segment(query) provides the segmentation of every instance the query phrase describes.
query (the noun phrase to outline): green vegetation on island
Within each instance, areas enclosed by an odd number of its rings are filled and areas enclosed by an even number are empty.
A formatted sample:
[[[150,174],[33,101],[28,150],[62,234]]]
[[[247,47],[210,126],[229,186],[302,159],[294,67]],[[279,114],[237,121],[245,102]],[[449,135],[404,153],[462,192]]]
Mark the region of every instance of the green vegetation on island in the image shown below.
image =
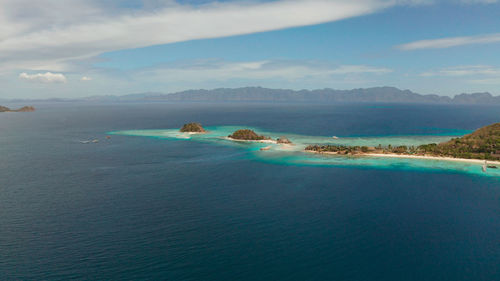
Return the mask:
[[[386,151],[380,146],[378,149],[374,147],[360,146],[356,146],[334,145],[310,145],[305,148],[306,151],[323,152],[332,153],[342,155],[352,155],[364,153],[382,153]]]
[[[202,126],[200,123],[187,123],[189,124],[184,124],[182,128],[181,127],[180,132],[201,133],[207,132],[206,131]]]
[[[280,144],[292,144],[292,142],[287,138],[283,136],[281,138],[280,136],[277,140],[277,143]]]
[[[25,106],[16,110],[13,110],[9,108],[4,106],[0,106],[0,112],[31,112],[35,111],[35,108],[32,106]]]
[[[305,148],[306,151],[310,151],[322,153],[329,153],[342,155],[379,154],[393,154],[408,155],[429,156],[448,157],[470,159],[495,160],[500,160],[500,123],[497,123],[481,128],[472,133],[459,138],[455,138],[447,142],[436,144],[428,144],[417,146],[393,146],[389,145],[384,147],[380,145],[378,147],[358,146],[332,145],[310,145]]]
[[[455,138],[447,142],[436,144],[430,144],[419,146],[418,149],[428,154],[449,156],[457,158],[476,159],[496,160],[500,160],[500,122],[480,128],[472,133],[459,138]]]
[[[246,129],[242,129],[236,131],[232,134],[228,136],[229,138],[239,140],[255,140],[253,141],[262,140],[269,140],[270,138],[263,136],[259,135],[252,130]]]

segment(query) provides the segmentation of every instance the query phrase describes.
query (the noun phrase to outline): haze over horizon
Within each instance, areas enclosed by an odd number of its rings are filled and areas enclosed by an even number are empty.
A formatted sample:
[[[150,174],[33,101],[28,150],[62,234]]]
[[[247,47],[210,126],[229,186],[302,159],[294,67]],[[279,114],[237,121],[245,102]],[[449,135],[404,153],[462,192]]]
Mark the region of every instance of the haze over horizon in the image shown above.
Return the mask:
[[[411,103],[415,102],[444,103],[455,102],[467,104],[496,104],[500,103],[500,95],[493,95],[488,92],[466,93],[459,93],[449,96],[436,93],[419,93],[406,89],[401,89],[389,86],[385,86],[364,88],[342,89],[322,88],[324,89],[287,89],[269,88],[258,86],[248,86],[246,87],[229,88],[224,87],[209,89],[190,89],[174,92],[148,92],[126,93],[113,95],[109,94],[93,95],[67,98],[63,97],[27,98],[0,98],[0,102],[33,102],[56,101],[93,101],[97,102],[104,101],[141,101],[145,100],[152,101],[245,101],[303,101],[320,102],[326,99],[330,102],[359,102],[361,98],[365,102],[390,102],[397,97],[396,103],[406,102]]]
[[[454,95],[462,93],[489,92],[496,96],[500,95],[500,57],[498,51],[500,44],[500,0],[365,0],[359,1],[327,0],[225,1],[195,0],[180,1],[166,0],[89,1],[69,0],[63,5],[58,1],[0,0],[2,7],[0,14],[0,99],[19,98],[41,99],[48,98],[72,98],[106,94],[117,95],[145,92],[169,93],[191,89],[233,88],[251,86],[285,89],[353,89],[388,85],[424,94]]]

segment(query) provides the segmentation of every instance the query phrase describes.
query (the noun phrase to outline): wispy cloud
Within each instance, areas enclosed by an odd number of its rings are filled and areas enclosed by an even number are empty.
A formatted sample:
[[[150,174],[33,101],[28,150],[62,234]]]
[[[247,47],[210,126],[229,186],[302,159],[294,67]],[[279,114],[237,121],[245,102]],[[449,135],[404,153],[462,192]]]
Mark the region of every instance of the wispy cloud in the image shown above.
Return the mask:
[[[300,81],[315,80],[324,82],[333,77],[345,80],[348,78],[359,77],[366,75],[380,75],[392,72],[392,70],[387,68],[362,65],[337,65],[324,62],[312,61],[292,61],[276,60],[260,61],[238,62],[231,62],[220,60],[203,60],[199,61],[194,61],[182,62],[144,70],[138,73],[142,79],[162,80],[171,82],[188,81],[194,82],[213,81],[226,81],[236,79],[243,79],[249,81],[258,81],[271,79],[285,81]]]
[[[468,81],[468,82],[476,84],[489,85],[500,85],[500,77],[494,77],[494,78],[476,79],[472,79]]]
[[[476,75],[485,76],[483,75],[490,76],[496,76],[496,75],[500,76],[500,69],[492,66],[482,65],[474,65],[470,66],[460,66],[445,68],[435,71],[430,71],[419,74],[424,77],[439,76],[456,77],[463,76],[478,76]]]
[[[460,77],[464,82],[479,84],[500,84],[500,68],[495,67],[486,65],[473,65],[471,66],[460,66],[445,68],[438,70],[425,72],[420,74],[420,76],[427,77],[447,77],[456,78]]]
[[[0,18],[0,37],[6,39],[0,40],[0,66],[12,68],[20,65],[26,69],[64,70],[68,61],[84,59],[95,56],[104,52],[178,42],[197,39],[212,38],[260,32],[329,22],[371,13],[398,4],[398,0],[283,0],[268,2],[216,2],[209,4],[194,6],[167,1],[168,5],[159,9],[134,11],[127,10],[110,12],[93,1],[84,1],[70,0],[61,5],[60,1],[48,0],[41,4],[37,1],[32,5],[25,0],[4,0],[2,4],[3,14]]]
[[[469,4],[493,4],[499,2],[499,0],[461,0],[462,3]]]
[[[20,74],[19,73],[19,78],[26,81],[38,83],[66,83],[67,81],[66,77],[63,74],[59,73],[54,73],[48,72],[44,73],[30,74],[24,72]]]
[[[402,50],[407,51],[423,49],[438,49],[454,47],[466,45],[483,44],[495,43],[500,42],[500,33],[493,34],[481,35],[476,36],[458,37],[453,37],[436,39],[422,40],[412,42],[396,46],[396,48]]]

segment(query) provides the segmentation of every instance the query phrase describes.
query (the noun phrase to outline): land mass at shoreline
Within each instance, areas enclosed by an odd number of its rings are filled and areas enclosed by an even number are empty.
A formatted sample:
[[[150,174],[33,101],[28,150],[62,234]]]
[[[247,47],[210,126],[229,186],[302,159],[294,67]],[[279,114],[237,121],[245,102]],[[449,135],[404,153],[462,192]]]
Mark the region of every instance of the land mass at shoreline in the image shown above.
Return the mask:
[[[422,159],[435,160],[457,161],[473,163],[480,163],[489,160],[491,164],[500,165],[500,123],[496,123],[481,128],[471,133],[459,138],[454,138],[448,141],[438,144],[434,143],[408,147],[403,145],[397,146],[388,145],[383,147],[379,144],[377,147],[367,146],[331,145],[333,144],[321,145],[309,145],[304,148],[305,152],[312,152],[343,156],[366,156]],[[227,140],[236,141],[245,141],[266,143],[273,144],[291,144],[292,142],[287,138],[283,136],[275,140],[269,137],[257,134],[255,131],[248,129],[238,129],[226,137]],[[205,130],[200,123],[187,123],[179,130],[182,132],[189,132],[204,133]],[[271,147],[267,147],[260,150],[269,150]]]
[[[0,106],[0,112],[31,112],[35,111],[35,108],[32,106],[25,106],[15,110],[9,108],[4,106]]]
[[[385,157],[434,160],[455,161],[479,164],[484,164],[487,160],[492,165],[500,165],[500,133],[500,123],[496,123],[479,129],[470,134],[439,144],[428,144],[417,146],[394,146],[389,145],[384,147],[380,145],[378,147],[337,145],[310,145],[303,149],[307,152],[320,153],[343,156],[353,155],[358,156]],[[252,130],[246,129],[239,129],[225,139],[233,141],[249,141],[267,143],[279,144],[281,139],[285,139],[287,143],[292,143],[285,137],[278,138],[276,141],[268,137],[256,133]],[[267,147],[261,150],[269,150],[271,147]],[[490,166],[493,168],[498,168],[495,166]]]
[[[442,160],[459,161],[475,163],[480,163],[488,161],[492,164],[500,165],[500,123],[496,123],[476,130],[472,133],[459,138],[455,138],[443,143],[435,144],[435,143],[409,147],[407,146],[392,146],[390,145],[382,147],[380,144],[378,147],[358,146],[334,145],[310,145],[305,148],[305,151],[310,152],[340,155],[372,156],[383,157],[414,158],[419,159]]]
[[[495,161],[480,159],[474,159],[458,158],[441,156],[421,155],[400,154],[392,153],[371,153],[369,152],[365,153],[351,154],[345,155],[334,152],[321,152],[309,150],[304,151],[317,154],[336,155],[342,157],[350,156],[357,157],[378,157],[397,158],[416,159],[429,160],[450,161],[470,163],[483,165],[486,161],[487,165],[492,165],[499,166],[500,169],[500,161]]]
[[[159,130],[137,130],[110,132],[110,134],[148,137],[164,139],[180,139],[204,142],[223,143],[248,143],[236,146],[254,152],[259,159],[273,161],[283,161],[294,164],[317,165],[329,164],[336,165],[360,165],[388,167],[394,163],[404,163],[403,167],[409,166],[437,169],[450,169],[482,174],[492,176],[500,176],[500,167],[499,161],[491,160],[485,165],[485,159],[463,159],[458,157],[440,156],[422,153],[421,155],[405,153],[397,153],[400,148],[406,145],[407,149],[415,149],[419,146],[431,143],[446,143],[455,139],[452,135],[438,137],[431,135],[427,136],[375,137],[343,137],[337,138],[322,136],[314,136],[298,135],[291,133],[279,133],[262,130],[257,128],[247,127],[243,130],[251,130],[260,138],[258,140],[229,138],[236,132],[243,129],[234,126],[216,126],[207,128],[206,133],[190,133],[180,132],[178,128]],[[323,143],[332,147],[348,147],[351,151],[360,150],[349,154],[336,152],[305,150],[310,143]],[[391,143],[395,145],[394,152],[386,149]],[[325,154],[325,157],[306,156],[308,154]],[[489,166],[486,173],[481,173],[481,167]],[[370,146],[374,144],[383,144],[381,148]],[[277,141],[283,138],[284,143]],[[338,154],[337,158],[330,154]],[[361,151],[362,146],[366,152]]]

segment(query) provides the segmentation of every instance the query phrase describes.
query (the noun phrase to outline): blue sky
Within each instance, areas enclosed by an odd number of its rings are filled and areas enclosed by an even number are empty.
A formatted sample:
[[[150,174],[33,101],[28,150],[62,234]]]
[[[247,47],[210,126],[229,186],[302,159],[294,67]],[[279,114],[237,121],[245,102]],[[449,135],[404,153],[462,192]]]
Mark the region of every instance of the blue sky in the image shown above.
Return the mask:
[[[173,1],[169,0],[139,1],[91,1],[68,0],[72,3],[63,7],[54,0],[46,0],[34,5],[28,0],[7,1],[4,14],[0,19],[0,62],[0,98],[22,98],[73,97],[109,94],[118,95],[150,91],[166,93],[195,88],[258,86],[277,88],[308,89],[328,88],[345,89],[380,86],[393,86],[418,92],[451,95],[467,92],[480,92],[487,91],[500,96],[500,0],[455,0],[443,1],[421,0],[408,1],[386,0],[336,1],[315,0],[238,1]]]

